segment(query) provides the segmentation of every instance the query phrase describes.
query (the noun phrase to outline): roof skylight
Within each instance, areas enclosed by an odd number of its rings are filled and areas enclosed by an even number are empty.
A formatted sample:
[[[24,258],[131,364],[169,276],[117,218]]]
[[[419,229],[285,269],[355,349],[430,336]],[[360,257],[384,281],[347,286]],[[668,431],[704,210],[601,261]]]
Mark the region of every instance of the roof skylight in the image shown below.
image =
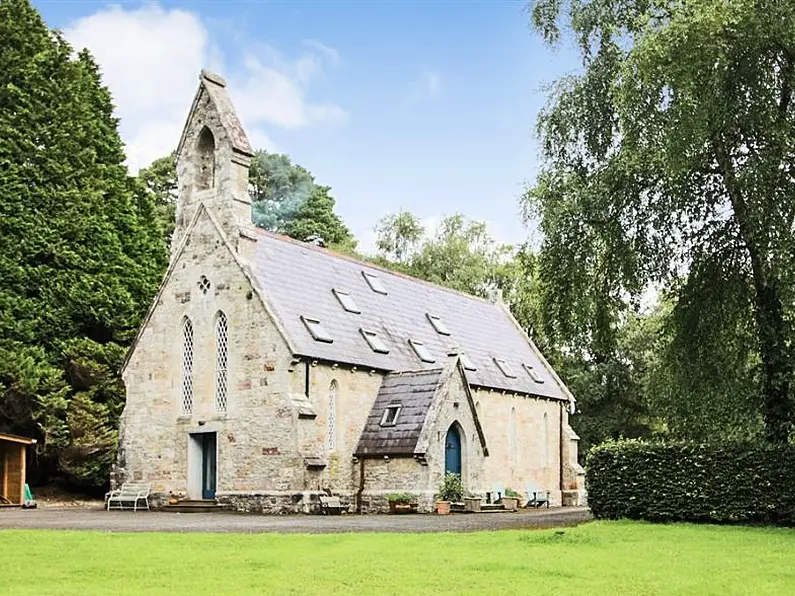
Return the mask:
[[[386,354],[389,353],[389,349],[380,337],[373,331],[365,329],[359,329],[362,335],[370,347],[374,352]]]
[[[400,412],[402,408],[400,405],[388,405],[385,410],[380,423],[380,426],[394,426],[396,423]]]
[[[505,376],[511,378],[515,378],[516,376],[511,369],[507,362],[503,359],[494,358],[494,362]]]
[[[387,295],[388,293],[379,276],[370,272],[362,271],[362,274],[368,283],[371,289],[375,292],[380,294]]]
[[[352,297],[349,293],[338,289],[333,289],[332,291],[335,296],[343,307],[345,311],[357,314],[361,314],[361,310],[356,303]]]
[[[465,370],[475,371],[476,367],[470,358],[464,353],[459,355],[461,363]]]
[[[442,335],[450,335],[450,331],[448,329],[442,321],[440,317],[426,313],[428,319],[438,333]]]
[[[431,363],[435,362],[435,359],[429,350],[423,342],[419,342],[409,339],[410,344],[419,358],[424,362]]]
[[[309,318],[301,315],[301,319],[307,328],[312,337],[317,341],[328,343],[333,343],[333,338],[318,319]]]
[[[527,364],[523,364],[523,366],[527,372],[534,382],[539,383],[539,384],[544,383],[544,379],[541,376],[537,369]]]

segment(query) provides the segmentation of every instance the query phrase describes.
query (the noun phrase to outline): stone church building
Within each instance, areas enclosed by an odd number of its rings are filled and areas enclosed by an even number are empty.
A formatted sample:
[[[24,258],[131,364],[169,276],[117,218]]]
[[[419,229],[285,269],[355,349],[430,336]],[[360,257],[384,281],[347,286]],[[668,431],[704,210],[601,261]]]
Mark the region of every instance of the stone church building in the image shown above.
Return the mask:
[[[578,499],[582,488],[582,469],[577,464],[577,438],[567,423],[575,400],[500,299],[483,300],[374,266],[344,255],[257,229],[252,224],[247,175],[253,151],[232,106],[223,78],[204,71],[177,149],[179,195],[170,266],[122,369],[128,399],[121,420],[119,454],[113,482],[150,481],[156,503],[171,499],[213,499],[234,509],[265,512],[312,511],[323,491],[346,498],[357,511],[384,510],[389,492],[413,492],[423,510],[432,510],[438,485],[446,471],[460,472],[467,494],[485,496],[496,483],[524,493],[529,483],[551,491],[552,505]]]

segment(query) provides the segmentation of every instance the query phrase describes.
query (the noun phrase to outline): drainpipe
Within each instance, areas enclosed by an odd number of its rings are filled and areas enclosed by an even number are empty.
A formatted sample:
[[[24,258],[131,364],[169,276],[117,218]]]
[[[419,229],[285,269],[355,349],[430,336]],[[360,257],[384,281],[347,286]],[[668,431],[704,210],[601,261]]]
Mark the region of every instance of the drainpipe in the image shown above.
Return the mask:
[[[304,391],[307,398],[310,396],[310,364],[309,360],[305,360],[305,387]]]
[[[564,483],[564,451],[565,445],[564,441],[563,412],[563,402],[560,402],[559,413],[559,469],[560,489],[562,492],[565,488]]]
[[[359,486],[358,490],[356,494],[356,512],[360,514],[362,513],[362,496],[364,491],[365,483],[365,477],[364,473],[365,463],[365,459],[363,456],[360,460],[360,471]]]

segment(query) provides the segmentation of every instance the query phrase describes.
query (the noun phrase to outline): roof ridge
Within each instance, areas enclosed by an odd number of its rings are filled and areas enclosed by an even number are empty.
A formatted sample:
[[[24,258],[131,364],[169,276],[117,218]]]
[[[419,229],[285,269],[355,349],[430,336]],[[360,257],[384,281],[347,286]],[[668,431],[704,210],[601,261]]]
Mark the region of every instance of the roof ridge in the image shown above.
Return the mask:
[[[328,255],[333,258],[337,258],[362,265],[369,268],[404,279],[416,282],[457,295],[497,307],[497,305],[490,300],[436,283],[398,271],[366,261],[361,258],[357,258],[345,253],[339,252],[331,249],[300,241],[284,235],[259,228],[256,228],[258,232],[273,239]]]

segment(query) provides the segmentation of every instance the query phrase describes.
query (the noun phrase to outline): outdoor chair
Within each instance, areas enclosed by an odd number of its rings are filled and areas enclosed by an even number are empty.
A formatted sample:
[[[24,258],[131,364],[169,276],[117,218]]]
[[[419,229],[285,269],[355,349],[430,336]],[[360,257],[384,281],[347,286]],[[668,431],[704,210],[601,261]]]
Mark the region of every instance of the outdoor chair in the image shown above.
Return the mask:
[[[527,494],[528,500],[524,507],[533,507],[538,508],[544,504],[549,509],[550,491],[536,487],[533,483],[528,483],[527,488]]]
[[[319,498],[320,502],[321,512],[324,515],[331,515],[348,513],[350,506],[349,504],[342,504],[341,500],[339,496],[325,496],[321,495]]]
[[[151,484],[145,483],[124,483],[121,488],[110,492],[107,497],[107,510],[116,509],[122,510],[127,509],[138,510],[138,508],[149,510],[149,502],[148,500],[151,489]],[[139,501],[143,503],[139,508]]]
[[[504,485],[500,483],[496,483],[492,485],[491,498],[491,503],[497,503],[501,500],[505,493]]]

